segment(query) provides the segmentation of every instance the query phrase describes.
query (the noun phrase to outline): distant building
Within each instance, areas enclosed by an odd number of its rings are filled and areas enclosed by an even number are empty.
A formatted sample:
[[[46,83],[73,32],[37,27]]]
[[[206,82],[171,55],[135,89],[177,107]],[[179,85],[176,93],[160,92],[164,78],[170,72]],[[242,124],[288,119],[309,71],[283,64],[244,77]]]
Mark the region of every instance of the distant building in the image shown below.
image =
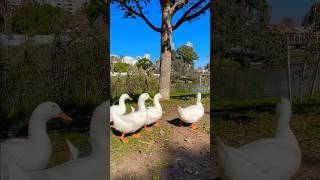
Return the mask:
[[[89,0],[41,0],[44,1],[48,1],[47,3],[52,5],[53,6],[58,7],[73,14],[75,14],[76,11],[80,9],[82,5],[89,2]],[[42,1],[40,0],[39,0],[37,1]]]
[[[139,56],[137,56],[134,58],[130,56],[125,56],[121,58],[120,56],[116,55],[110,55],[110,61],[112,64],[120,62],[132,65],[135,65],[138,61],[139,59],[146,58],[150,60],[150,54],[145,54],[143,57]]]
[[[89,0],[35,0],[31,1],[31,2],[39,4],[50,4],[55,7],[58,7],[64,10],[73,14],[78,10],[80,9],[82,5],[89,2]],[[5,0],[5,4],[8,9],[12,12],[19,6],[28,1],[24,0]]]
[[[138,59],[136,59],[130,56],[126,56],[122,58],[121,62],[124,63],[132,65],[135,65],[138,61]]]

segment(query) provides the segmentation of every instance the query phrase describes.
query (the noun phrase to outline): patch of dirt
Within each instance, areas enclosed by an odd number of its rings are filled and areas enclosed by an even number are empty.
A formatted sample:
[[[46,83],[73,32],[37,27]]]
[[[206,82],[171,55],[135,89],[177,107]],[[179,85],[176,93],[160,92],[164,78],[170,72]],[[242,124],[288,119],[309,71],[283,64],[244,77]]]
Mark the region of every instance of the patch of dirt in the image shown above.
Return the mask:
[[[152,151],[149,151],[142,149],[128,156],[120,158],[115,161],[111,162],[111,180],[132,179],[172,179],[177,180],[206,179],[210,179],[210,172],[209,168],[210,156],[210,137],[208,129],[210,129],[210,118],[208,110],[205,113],[204,117],[200,119],[197,124],[198,128],[194,131],[189,127],[180,127],[178,120],[178,114],[176,110],[164,113],[160,123],[160,128],[170,128],[170,134],[167,139],[158,139],[149,141],[147,140],[141,139],[141,143],[145,143],[152,147]],[[176,106],[168,108],[171,109],[176,109]]]

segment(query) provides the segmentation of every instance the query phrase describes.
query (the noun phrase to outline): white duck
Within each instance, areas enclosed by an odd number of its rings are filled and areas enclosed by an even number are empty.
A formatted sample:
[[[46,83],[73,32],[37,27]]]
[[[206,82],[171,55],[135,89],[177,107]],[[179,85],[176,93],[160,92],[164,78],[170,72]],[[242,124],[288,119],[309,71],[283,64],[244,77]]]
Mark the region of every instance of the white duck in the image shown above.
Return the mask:
[[[224,176],[225,176],[234,180],[255,180],[259,179],[264,180],[289,180],[296,172],[299,168],[301,163],[301,154],[299,145],[292,131],[291,131],[289,122],[291,117],[291,105],[289,100],[282,98],[277,107],[277,125],[275,137],[267,139],[260,139],[238,148],[235,148],[224,145],[220,139],[218,139],[217,146],[217,153],[222,166]]]
[[[158,94],[155,95],[153,99],[153,106],[147,108],[147,117],[146,121],[144,125],[144,129],[147,131],[152,131],[152,129],[148,127],[147,126],[152,124],[157,127],[159,127],[160,126],[158,121],[162,116],[162,108],[160,102],[159,102],[162,97],[162,95],[158,93]]]
[[[98,106],[95,110],[91,121],[90,130],[91,153],[88,157],[75,159],[62,164],[55,167],[37,171],[27,171],[21,167],[19,159],[12,159],[8,170],[9,174],[10,180],[96,180],[107,179],[106,169],[107,167],[107,140],[109,137],[105,127],[108,120],[105,118],[108,114],[109,102],[104,102]]]
[[[145,102],[146,100],[151,99],[148,93],[144,93],[139,96],[138,105],[138,110],[124,115],[120,116],[113,114],[113,119],[114,127],[117,131],[122,132],[122,136],[120,138],[121,142],[128,143],[128,140],[123,136],[128,133],[133,133],[139,129],[143,126],[146,120],[147,116]],[[139,134],[133,134],[134,139],[135,138],[139,138],[142,136]]]
[[[192,105],[188,107],[184,108],[181,108],[179,105],[178,107],[178,111],[180,120],[180,124],[182,127],[182,121],[186,123],[191,123],[191,126],[189,126],[193,129],[197,128],[195,124],[194,123],[198,121],[204,114],[204,108],[201,102],[201,93],[198,92],[196,98],[197,96],[196,105]]]
[[[132,98],[127,94],[122,94],[119,99],[119,104],[117,105],[112,105],[110,108],[110,123],[113,122],[112,115],[114,112],[117,115],[122,115],[126,113],[126,109],[125,100],[128,99],[132,101]]]
[[[71,121],[72,119],[64,113],[56,103],[52,102],[45,102],[38,105],[33,112],[30,118],[28,128],[28,139],[23,139],[13,138],[1,143],[0,147],[1,149],[1,179],[6,180],[7,178],[6,176],[7,168],[10,158],[14,157],[14,158],[18,160],[23,168],[27,170],[36,170],[45,168],[48,164],[52,153],[52,145],[48,135],[46,127],[48,120],[55,118],[61,118],[67,121]]]

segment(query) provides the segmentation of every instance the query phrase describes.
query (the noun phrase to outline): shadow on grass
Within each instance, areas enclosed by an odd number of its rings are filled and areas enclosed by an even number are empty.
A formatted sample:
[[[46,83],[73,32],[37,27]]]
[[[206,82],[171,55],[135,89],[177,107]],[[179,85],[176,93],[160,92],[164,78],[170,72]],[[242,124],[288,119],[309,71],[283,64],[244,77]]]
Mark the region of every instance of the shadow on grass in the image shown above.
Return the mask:
[[[112,133],[116,136],[121,136],[122,134],[122,133],[113,128],[110,128]],[[125,137],[130,136],[137,133],[141,132],[142,128],[140,128],[140,129],[133,133],[129,133],[125,134]]]
[[[211,109],[212,114],[217,118],[221,118],[226,121],[235,121],[236,123],[240,122],[245,123],[255,119],[255,115],[253,114],[260,113],[265,113],[274,114],[275,112],[275,104],[263,103],[260,105],[243,105],[239,104],[235,105],[230,105],[220,109],[214,108]],[[311,103],[309,104],[294,104],[292,108],[293,108],[293,114],[304,114],[312,112],[319,111],[320,107],[320,104],[317,104]]]
[[[167,144],[165,149],[159,162],[154,162],[151,167],[141,168],[141,172],[134,174],[132,172],[122,173],[110,179],[117,180],[144,179],[169,179],[182,180],[205,179],[213,179],[210,176],[210,161],[209,152],[204,148],[199,152],[195,152],[185,149],[181,146],[177,145]],[[209,141],[208,144],[209,147]]]

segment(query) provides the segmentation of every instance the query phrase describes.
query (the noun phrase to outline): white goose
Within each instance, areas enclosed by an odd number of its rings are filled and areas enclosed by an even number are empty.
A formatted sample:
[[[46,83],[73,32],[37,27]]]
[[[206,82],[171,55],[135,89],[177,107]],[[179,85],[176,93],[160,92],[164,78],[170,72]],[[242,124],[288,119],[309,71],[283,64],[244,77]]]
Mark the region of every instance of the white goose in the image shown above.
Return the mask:
[[[11,159],[9,169],[9,174],[10,180],[96,180],[107,179],[106,171],[107,165],[107,140],[109,137],[105,127],[107,122],[107,118],[105,118],[108,114],[108,108],[109,102],[104,102],[97,107],[93,114],[90,126],[90,131],[91,153],[88,157],[83,158],[79,158],[67,162],[55,167],[37,171],[27,171],[21,167],[19,159]]]
[[[289,100],[282,98],[277,107],[277,125],[275,137],[267,139],[260,139],[245,145],[239,148],[235,148],[224,145],[219,138],[217,142],[217,153],[222,166],[224,176],[234,180],[255,180],[259,179],[264,180],[289,180],[296,172],[299,168],[301,163],[301,154],[299,145],[292,131],[291,131],[289,122],[291,117],[291,105]]]
[[[63,113],[59,106],[53,102],[45,102],[38,105],[33,112],[30,118],[28,128],[28,139],[23,139],[13,138],[1,143],[0,147],[1,149],[1,179],[6,180],[7,168],[10,158],[14,157],[14,158],[18,160],[23,168],[29,170],[36,170],[45,168],[48,164],[52,153],[52,145],[48,135],[46,127],[48,120],[59,117],[67,121],[73,120],[70,117]]]
[[[182,121],[186,123],[191,123],[191,126],[189,126],[193,129],[197,128],[195,124],[194,123],[198,121],[204,114],[204,108],[201,102],[201,93],[198,92],[196,98],[197,96],[196,105],[192,105],[185,108],[180,108],[182,107],[178,106],[178,110],[180,121],[180,126],[182,126]]]
[[[153,106],[147,108],[147,117],[146,121],[144,125],[144,129],[147,131],[152,131],[152,129],[146,126],[153,124],[154,124],[154,126],[158,127],[160,126],[158,121],[162,116],[162,108],[160,102],[159,102],[162,97],[162,95],[158,93],[158,94],[155,95],[153,99]]]
[[[145,102],[146,100],[151,99],[148,93],[144,93],[139,96],[138,105],[138,110],[124,115],[120,116],[113,114],[113,120],[114,126],[113,126],[117,131],[122,132],[122,136],[120,138],[121,142],[128,143],[128,140],[123,136],[128,133],[133,133],[139,129],[143,126],[146,120],[147,116]],[[139,134],[133,134],[134,139],[135,138],[139,138],[142,136]]]
[[[110,108],[110,123],[113,122],[112,115],[113,114],[115,113],[117,115],[122,115],[126,113],[126,109],[125,100],[128,99],[132,101],[132,98],[127,94],[122,94],[119,99],[119,104],[117,105],[112,105]]]

